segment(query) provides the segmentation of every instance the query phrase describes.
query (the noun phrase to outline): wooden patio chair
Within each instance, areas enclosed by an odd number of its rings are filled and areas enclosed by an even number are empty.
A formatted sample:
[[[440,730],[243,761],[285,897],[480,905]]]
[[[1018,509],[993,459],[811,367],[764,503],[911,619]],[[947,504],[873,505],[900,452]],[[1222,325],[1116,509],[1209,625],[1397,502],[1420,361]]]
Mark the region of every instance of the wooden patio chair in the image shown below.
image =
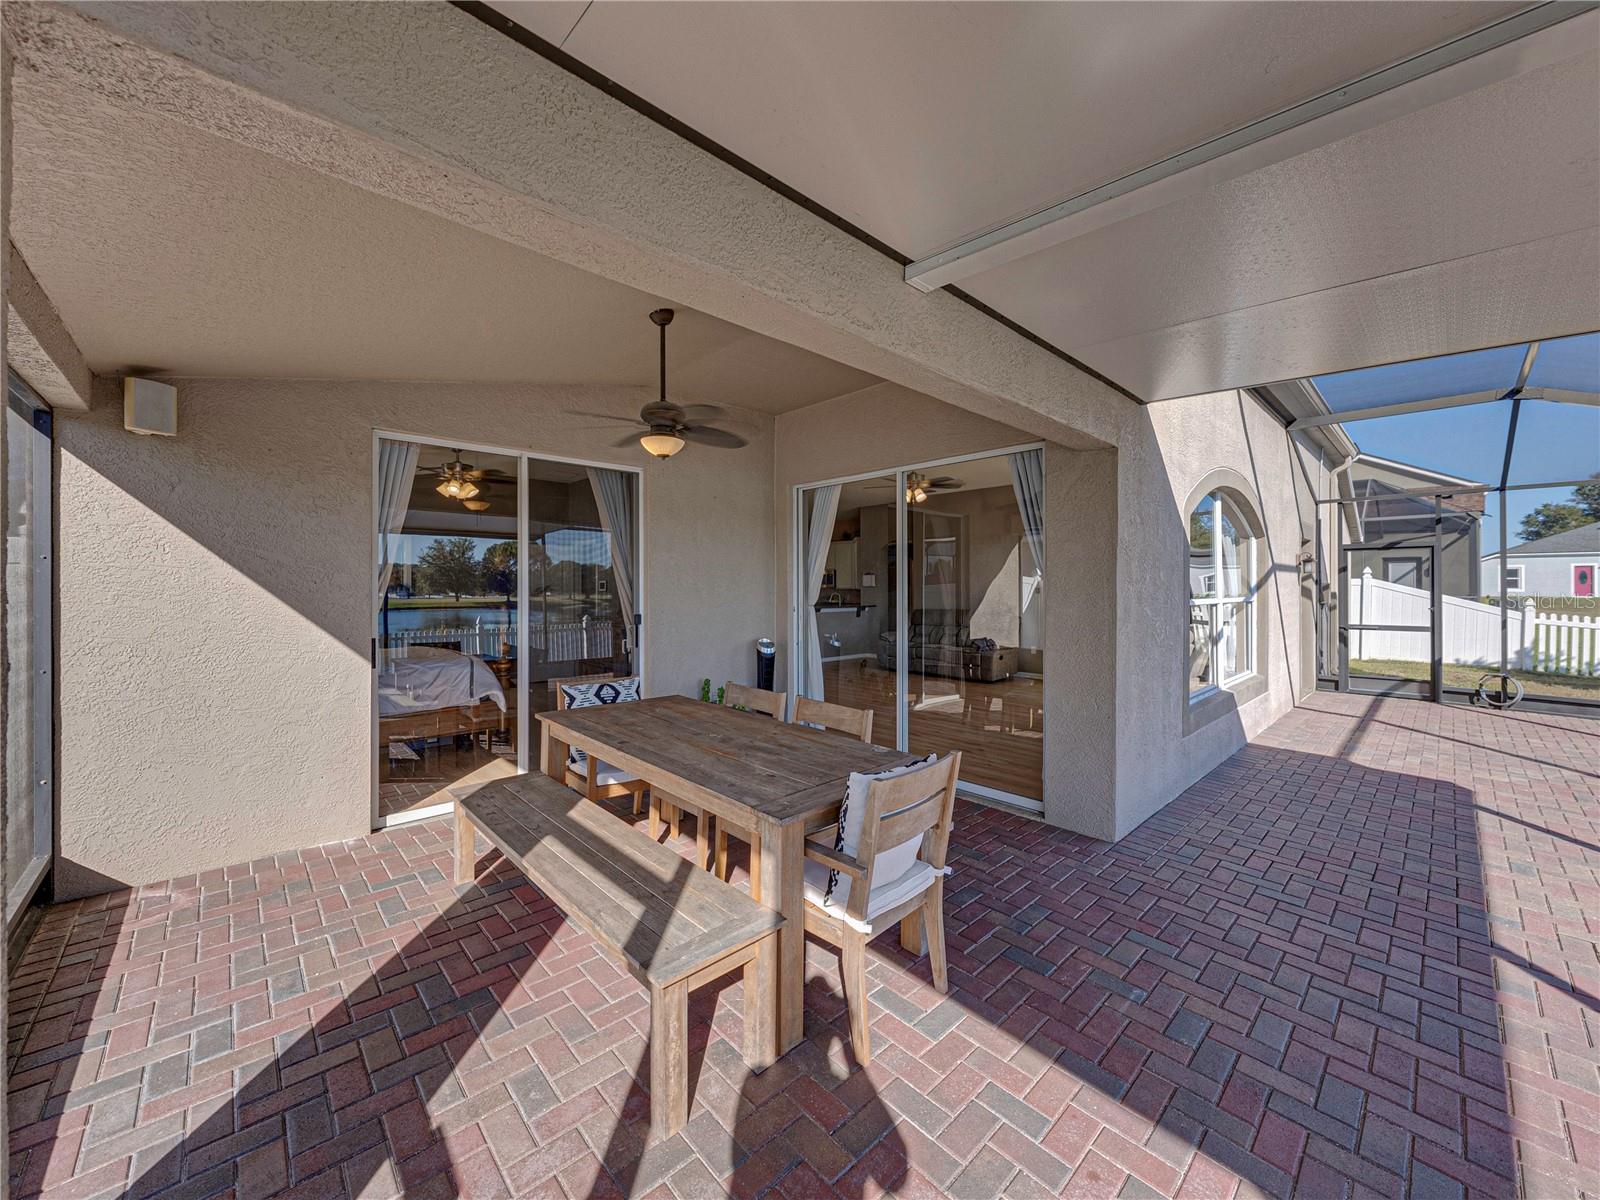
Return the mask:
[[[814,699],[803,695],[796,698],[794,709],[793,722],[818,726],[824,729],[854,736],[864,743],[870,743],[875,712],[870,709],[860,709]]]
[[[934,985],[941,992],[949,991],[942,907],[945,867],[961,753],[955,752],[938,761],[878,777],[854,775],[840,818],[847,836],[841,838],[839,824],[813,834],[806,844],[804,872],[805,931],[840,948],[853,1047],[859,1063],[871,1060],[866,987],[866,944],[875,936],[899,922],[903,945],[919,945],[924,932]],[[847,846],[855,839],[854,852],[836,847]],[[853,810],[860,805],[859,825]]]
[[[746,842],[749,847],[749,872],[753,894],[759,894],[760,869],[759,865],[760,849],[759,838],[755,831],[729,826],[727,821],[715,820],[715,852],[713,868],[719,879],[725,881],[729,878],[728,841],[730,835]],[[778,693],[728,681],[723,690],[723,706],[739,708],[784,722],[787,709],[787,693]],[[697,818],[697,851],[703,864],[708,846],[701,840],[701,829],[709,832],[710,824],[701,813]]]
[[[565,782],[594,802],[632,796],[632,814],[636,816],[642,811],[648,784],[576,748],[569,748]],[[590,675],[549,681],[558,710],[639,699],[640,678],[635,676]],[[599,685],[619,685],[613,694]]]

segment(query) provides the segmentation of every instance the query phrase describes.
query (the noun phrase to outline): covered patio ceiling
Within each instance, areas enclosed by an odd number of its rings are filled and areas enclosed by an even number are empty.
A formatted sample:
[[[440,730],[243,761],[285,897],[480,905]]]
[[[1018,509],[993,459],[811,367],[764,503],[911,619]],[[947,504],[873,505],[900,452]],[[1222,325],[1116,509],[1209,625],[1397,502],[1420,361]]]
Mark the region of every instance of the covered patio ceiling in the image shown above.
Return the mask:
[[[10,235],[94,371],[182,377],[365,379],[656,386],[658,340],[647,314],[671,302],[138,107],[113,104],[35,72],[21,72],[13,83],[15,177]],[[679,304],[669,340],[673,397],[770,413],[784,412],[874,385],[876,376]]]
[[[494,9],[531,32],[534,49],[617,85],[833,214],[904,263],[909,286],[956,286],[1010,321],[1150,401],[1600,328],[1600,204],[1600,16],[1591,4],[1175,4],[522,4],[464,5],[492,22]]]

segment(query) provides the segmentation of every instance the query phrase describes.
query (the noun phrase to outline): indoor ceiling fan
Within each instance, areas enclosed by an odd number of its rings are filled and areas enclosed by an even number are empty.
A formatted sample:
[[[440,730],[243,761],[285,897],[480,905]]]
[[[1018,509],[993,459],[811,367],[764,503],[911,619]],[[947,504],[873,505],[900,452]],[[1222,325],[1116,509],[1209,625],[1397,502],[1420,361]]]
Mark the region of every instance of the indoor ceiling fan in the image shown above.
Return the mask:
[[[721,415],[722,409],[712,405],[678,406],[667,399],[666,382],[666,329],[676,314],[671,308],[653,310],[648,317],[660,330],[660,390],[658,399],[644,406],[640,411],[637,422],[645,428],[643,434],[630,434],[613,444],[619,447],[627,446],[636,439],[652,455],[665,460],[679,452],[688,441],[715,448],[741,448],[748,444],[744,438],[730,431],[705,424],[706,420]],[[610,420],[629,420],[610,414],[590,414]]]
[[[932,495],[940,492],[959,489],[963,486],[962,480],[949,476],[939,476],[931,477],[915,471],[906,473],[905,490],[905,499],[907,504],[919,504],[925,501]],[[873,489],[895,487],[893,483],[874,483],[866,485]]]
[[[453,457],[433,470],[437,479],[435,491],[446,498],[460,502],[464,508],[475,513],[486,512],[491,506],[489,494],[498,487],[501,481],[490,477],[491,472],[463,461],[460,449],[451,449]]]

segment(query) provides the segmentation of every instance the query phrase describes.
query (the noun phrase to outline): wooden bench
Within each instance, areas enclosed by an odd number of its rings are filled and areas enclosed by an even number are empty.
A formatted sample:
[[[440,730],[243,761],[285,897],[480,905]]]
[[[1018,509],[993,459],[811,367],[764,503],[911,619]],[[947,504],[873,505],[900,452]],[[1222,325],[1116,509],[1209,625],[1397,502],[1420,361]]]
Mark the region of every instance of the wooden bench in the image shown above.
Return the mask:
[[[651,1008],[650,1081],[652,1138],[666,1138],[681,1130],[688,1120],[687,1005],[690,990],[742,967],[745,999],[744,1058],[753,1071],[762,1072],[777,1057],[776,936],[785,919],[544,774],[526,774],[469,789],[456,789],[455,883],[471,883],[476,873],[475,831],[479,832],[548,897],[650,990]]]

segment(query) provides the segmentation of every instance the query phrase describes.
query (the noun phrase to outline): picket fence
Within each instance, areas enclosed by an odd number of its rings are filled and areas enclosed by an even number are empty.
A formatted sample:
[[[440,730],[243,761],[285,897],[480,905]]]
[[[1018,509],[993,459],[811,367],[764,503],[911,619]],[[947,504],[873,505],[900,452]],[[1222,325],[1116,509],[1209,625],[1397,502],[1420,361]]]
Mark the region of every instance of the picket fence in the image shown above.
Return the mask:
[[[1513,601],[1507,616],[1509,666],[1518,669],[1570,675],[1600,676],[1600,613],[1540,613],[1531,597],[1519,605]],[[1443,662],[1496,668],[1500,660],[1500,609],[1496,606],[1453,596],[1443,596]],[[1349,618],[1351,625],[1429,625],[1431,596],[1425,590],[1377,579],[1368,568],[1350,587]],[[1431,661],[1431,641],[1429,632],[1351,630],[1349,651],[1353,660]]]
[[[537,662],[573,662],[614,657],[613,649],[619,626],[615,621],[585,619],[575,622],[531,623],[529,630],[530,648]],[[505,649],[515,650],[517,639],[516,623],[476,623],[470,625],[435,627],[391,632],[386,639],[386,647],[391,650],[418,645],[451,647],[462,653],[488,659],[501,658]]]

